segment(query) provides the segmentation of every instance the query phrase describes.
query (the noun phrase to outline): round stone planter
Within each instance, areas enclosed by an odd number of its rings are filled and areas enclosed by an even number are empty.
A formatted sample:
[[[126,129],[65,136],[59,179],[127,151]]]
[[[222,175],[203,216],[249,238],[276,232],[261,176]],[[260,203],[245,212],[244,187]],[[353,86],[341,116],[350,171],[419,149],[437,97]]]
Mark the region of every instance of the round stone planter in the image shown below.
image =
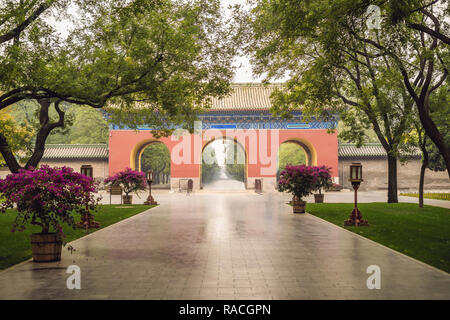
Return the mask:
[[[314,194],[315,203],[323,203],[324,201],[324,194]]]
[[[31,235],[31,240],[33,261],[38,262],[46,262],[59,261],[61,260],[62,242],[61,235],[57,233],[48,233],[44,234],[40,233],[35,233]]]
[[[301,214],[305,213],[306,201],[296,200],[294,201],[293,202],[293,213],[296,214]]]
[[[123,195],[123,204],[132,204],[132,195]]]

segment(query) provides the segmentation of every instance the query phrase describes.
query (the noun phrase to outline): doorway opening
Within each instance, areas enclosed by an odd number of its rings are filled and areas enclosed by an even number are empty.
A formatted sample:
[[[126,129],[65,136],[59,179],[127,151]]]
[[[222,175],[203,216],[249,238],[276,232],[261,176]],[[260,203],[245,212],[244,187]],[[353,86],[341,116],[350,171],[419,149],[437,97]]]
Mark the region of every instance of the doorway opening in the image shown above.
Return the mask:
[[[296,141],[286,141],[280,145],[278,155],[277,182],[280,176],[280,172],[284,170],[287,165],[310,165],[311,161],[311,156],[308,148],[303,144]]]
[[[246,156],[245,151],[241,144],[230,138],[224,137],[220,139],[215,139],[208,143],[203,149],[202,153],[201,176],[201,185],[202,189],[215,190],[245,190],[246,188],[247,175]]]
[[[143,148],[140,154],[139,159],[139,171],[146,172],[152,169],[153,173],[153,177],[152,188],[161,189],[170,189],[170,153],[168,149],[165,144],[158,142],[153,142]]]

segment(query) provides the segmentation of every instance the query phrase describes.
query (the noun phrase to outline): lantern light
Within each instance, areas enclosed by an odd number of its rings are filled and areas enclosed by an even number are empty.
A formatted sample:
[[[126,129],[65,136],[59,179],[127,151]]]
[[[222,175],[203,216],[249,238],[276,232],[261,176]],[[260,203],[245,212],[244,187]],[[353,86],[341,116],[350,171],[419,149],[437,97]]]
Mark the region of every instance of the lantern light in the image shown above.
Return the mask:
[[[350,166],[350,177],[349,181],[352,182],[361,182],[363,181],[362,176],[362,167],[361,163],[352,163]]]
[[[153,172],[154,171],[151,170],[147,171],[147,179],[148,181],[152,181],[153,179]]]
[[[151,193],[151,187],[153,179],[153,172],[154,171],[150,170],[146,173],[149,190],[149,194],[146,201],[145,200],[144,204],[149,205],[156,205],[157,203],[154,199]]]
[[[348,220],[344,221],[344,226],[367,226],[369,225],[367,220],[364,220],[359,209],[357,205],[357,191],[362,181],[363,181],[362,176],[362,167],[361,163],[352,163],[350,166],[350,171],[349,180],[351,183],[354,190],[354,208]]]

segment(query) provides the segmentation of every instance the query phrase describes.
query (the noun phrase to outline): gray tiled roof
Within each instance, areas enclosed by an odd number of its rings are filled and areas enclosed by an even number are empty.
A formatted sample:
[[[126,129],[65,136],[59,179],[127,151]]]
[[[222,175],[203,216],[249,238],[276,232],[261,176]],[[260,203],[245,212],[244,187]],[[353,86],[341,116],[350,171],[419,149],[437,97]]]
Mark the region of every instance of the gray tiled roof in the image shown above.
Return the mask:
[[[226,110],[269,110],[271,107],[270,94],[280,85],[274,84],[266,85],[255,83],[243,83],[239,84],[231,84],[231,91],[229,95],[221,99],[215,98],[212,99],[212,105],[210,110]]]
[[[386,158],[387,154],[381,144],[374,143],[370,143],[360,147],[361,148],[357,148],[355,144],[346,144],[342,143],[344,144],[339,144],[339,158],[341,159],[372,158]],[[420,157],[421,155],[420,151],[418,150],[408,155],[414,157]]]
[[[102,159],[106,160],[109,158],[109,154],[108,145],[104,144],[46,144],[45,149],[43,160],[74,159]]]
[[[282,84],[281,83],[275,84],[269,84],[265,85],[260,83],[235,83],[230,85],[230,93],[226,96],[222,98],[212,97],[211,100],[211,105],[208,111],[261,111],[263,110],[268,111],[272,105],[269,97],[276,88],[281,88]],[[139,102],[134,105],[135,108],[140,109],[144,109],[148,107],[147,102]],[[116,108],[119,106],[112,104],[109,108]]]
[[[109,154],[108,145],[104,144],[47,144],[43,158],[43,160],[72,159],[99,159],[108,160]],[[381,144],[371,143],[373,144],[367,144],[359,148],[357,148],[355,144],[339,144],[339,152],[338,154],[340,159],[355,159],[362,158],[360,159],[377,158],[386,158],[386,153]],[[414,157],[420,157],[420,152],[418,151],[411,154]]]

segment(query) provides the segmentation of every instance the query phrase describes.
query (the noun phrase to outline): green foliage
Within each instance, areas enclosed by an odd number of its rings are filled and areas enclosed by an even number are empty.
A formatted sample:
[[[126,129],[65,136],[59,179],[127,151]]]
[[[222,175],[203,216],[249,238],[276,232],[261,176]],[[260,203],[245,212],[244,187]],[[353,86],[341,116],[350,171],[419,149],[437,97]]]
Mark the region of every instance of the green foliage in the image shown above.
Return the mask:
[[[438,92],[430,98],[430,104],[432,117],[436,124],[438,129],[442,133],[444,141],[450,146],[450,93],[449,95],[450,85],[448,81],[445,85],[438,89]],[[434,171],[446,171],[446,166],[444,160],[439,150],[433,142],[428,139],[427,142],[427,149],[429,153],[429,163],[428,168]]]
[[[421,126],[419,117],[416,114],[413,120],[416,129],[410,131],[404,141],[402,142],[401,149],[407,152],[420,148],[422,152],[422,158],[425,159],[425,151],[427,154],[427,168],[433,171],[446,171],[446,166],[443,157],[439,150],[436,146],[426,134],[424,130]],[[450,145],[450,131],[446,128],[450,127],[450,96],[448,93],[448,85],[446,84],[437,90],[437,93],[430,98],[430,112],[435,123],[439,131],[443,133],[443,137],[446,143]]]
[[[88,107],[71,104],[67,104],[64,109],[66,113],[64,128],[59,128],[52,131],[47,139],[47,144],[86,144],[107,143],[108,139],[109,127],[100,110]],[[10,107],[11,113],[19,127],[29,125],[34,133],[32,137],[31,142],[35,141],[35,134],[39,129],[38,112],[39,114],[39,105],[31,101],[22,101]],[[49,113],[51,120],[56,121],[58,116],[53,107]]]
[[[304,149],[296,143],[292,142],[288,142],[280,145],[278,156],[278,165],[279,171],[285,169],[286,165],[296,165],[307,164],[306,154]]]
[[[402,95],[404,91],[399,74],[386,66],[382,56],[374,57],[370,49],[363,42],[352,36],[351,32],[365,32],[365,21],[358,16],[362,13],[363,4],[349,16],[347,9],[359,6],[348,1],[338,1],[331,4],[327,1],[303,2],[281,1],[261,1],[254,14],[253,29],[255,39],[249,47],[259,72],[268,72],[268,77],[275,77],[289,71],[291,76],[284,90],[276,91],[272,97],[274,104],[273,112],[280,115],[287,115],[292,110],[301,108],[306,115],[328,119],[335,113],[339,113],[341,120],[345,125],[339,133],[341,140],[355,142],[359,145],[365,142],[366,132],[371,129],[375,129],[381,143],[390,144],[395,155],[396,145],[407,125],[409,112],[412,108],[412,104],[402,104]],[[350,24],[355,29],[350,31]]]
[[[343,140],[363,144],[367,139],[366,131],[374,130],[378,139],[392,156],[398,156],[398,146],[411,126],[414,102],[405,87],[403,75],[397,65],[404,56],[413,65],[428,55],[433,55],[438,67],[437,51],[427,53],[419,47],[420,35],[399,24],[394,26],[384,19],[382,29],[375,31],[366,30],[366,10],[370,3],[379,5],[390,14],[404,16],[405,12],[419,5],[422,1],[407,2],[402,1],[372,2],[347,0],[331,1],[255,0],[255,5],[249,14],[238,12],[247,18],[240,18],[244,29],[249,31],[246,40],[246,52],[250,54],[257,75],[265,74],[267,80],[280,78],[289,73],[290,78],[284,88],[272,93],[273,114],[289,117],[290,111],[302,109],[306,118],[315,116],[326,120],[338,112],[343,123],[338,136]],[[448,54],[447,48],[439,48],[442,62],[438,64],[442,72]],[[425,46],[433,40],[425,38]],[[378,43],[382,49],[377,48]]]
[[[33,127],[26,121],[19,123],[15,120],[11,113],[9,109],[0,110],[0,131],[3,132],[7,139],[11,142],[9,146],[14,153],[17,154],[18,158],[22,161],[26,160],[30,156],[32,148],[31,147],[31,143],[34,132]],[[0,154],[0,166],[6,165],[2,156]]]
[[[146,172],[153,169],[153,177],[155,185],[160,183],[160,174],[170,175],[170,164],[171,160],[170,157],[170,153],[166,146],[162,143],[153,143],[146,147],[141,156],[141,171]]]
[[[229,178],[239,181],[244,182],[246,177],[245,166],[246,162],[246,158],[245,151],[242,146],[234,141],[227,139],[225,145],[225,163],[226,173]]]
[[[450,201],[450,193],[431,193],[428,192],[423,194],[423,197],[427,199],[445,200]],[[415,197],[417,198],[419,197],[419,193],[400,193],[401,196]]]
[[[366,142],[366,131],[372,129],[390,158],[399,158],[399,148],[413,125],[413,120],[416,109],[421,112],[421,123],[428,123],[427,106],[428,100],[417,97],[430,97],[435,94],[434,89],[440,87],[448,73],[447,69],[450,64],[448,47],[431,36],[422,34],[404,24],[396,24],[381,18],[381,29],[369,30],[367,24],[369,18],[366,12],[370,4],[378,4],[383,11],[389,8],[400,13],[405,6],[396,6],[390,1],[371,2],[367,1],[341,0],[333,1],[257,0],[249,13],[238,12],[246,17],[239,18],[243,29],[247,31],[245,51],[250,55],[256,75],[264,75],[267,81],[289,75],[289,80],[271,95],[273,114],[289,118],[292,110],[302,110],[305,120],[315,117],[327,121],[338,114],[344,125],[339,133],[339,138],[345,141],[354,142],[359,146]],[[388,202],[397,202],[397,179],[393,165],[389,160]],[[448,28],[443,11],[438,9],[435,16],[419,10],[416,14],[428,22],[437,20]],[[434,131],[431,123],[426,130],[436,144],[441,133]],[[442,153],[448,154],[447,167],[450,166],[450,156],[441,143],[438,147]]]
[[[87,107],[73,105],[69,110],[73,115],[74,118],[71,126],[66,126],[69,131],[66,140],[68,142],[51,142],[53,137],[56,141],[55,136],[51,136],[49,143],[58,143],[81,144],[86,144],[107,143],[108,141],[109,127],[100,110]],[[60,134],[60,140],[64,139],[64,136]]]
[[[202,181],[203,183],[207,183],[213,181],[218,177],[220,170],[219,165],[218,167],[217,163],[210,164],[203,162],[202,163],[201,173],[202,175]]]
[[[245,181],[245,164],[242,164],[234,163],[232,164],[227,164],[226,167],[226,173],[231,179],[239,181]]]
[[[235,33],[231,25],[227,24],[221,12],[219,0],[172,1],[168,0],[143,1],[139,0],[128,1],[106,0],[95,1],[63,0],[59,1],[33,1],[23,8],[12,0],[0,12],[0,41],[1,54],[0,59],[0,110],[14,103],[25,100],[50,99],[51,104],[58,101],[107,109],[111,121],[134,128],[145,124],[156,129],[155,134],[170,134],[174,124],[182,124],[191,129],[198,113],[210,105],[210,97],[226,95],[233,72],[232,62],[236,49]],[[7,33],[37,9],[42,2],[51,7],[22,28],[20,34],[13,38],[2,38],[1,32]],[[69,24],[66,35],[60,35],[52,24],[56,16]],[[55,127],[47,125],[48,121],[39,121],[44,139]],[[98,119],[87,111],[81,118],[93,119],[93,123],[79,123],[80,126],[95,125]],[[74,141],[94,141],[93,137],[78,137],[75,132]],[[95,137],[103,135],[103,126],[92,133]],[[1,153],[7,153],[8,148],[0,148]],[[36,152],[41,152],[43,147],[41,143]],[[66,10],[69,6],[76,10]],[[17,163],[9,164],[17,168]]]

